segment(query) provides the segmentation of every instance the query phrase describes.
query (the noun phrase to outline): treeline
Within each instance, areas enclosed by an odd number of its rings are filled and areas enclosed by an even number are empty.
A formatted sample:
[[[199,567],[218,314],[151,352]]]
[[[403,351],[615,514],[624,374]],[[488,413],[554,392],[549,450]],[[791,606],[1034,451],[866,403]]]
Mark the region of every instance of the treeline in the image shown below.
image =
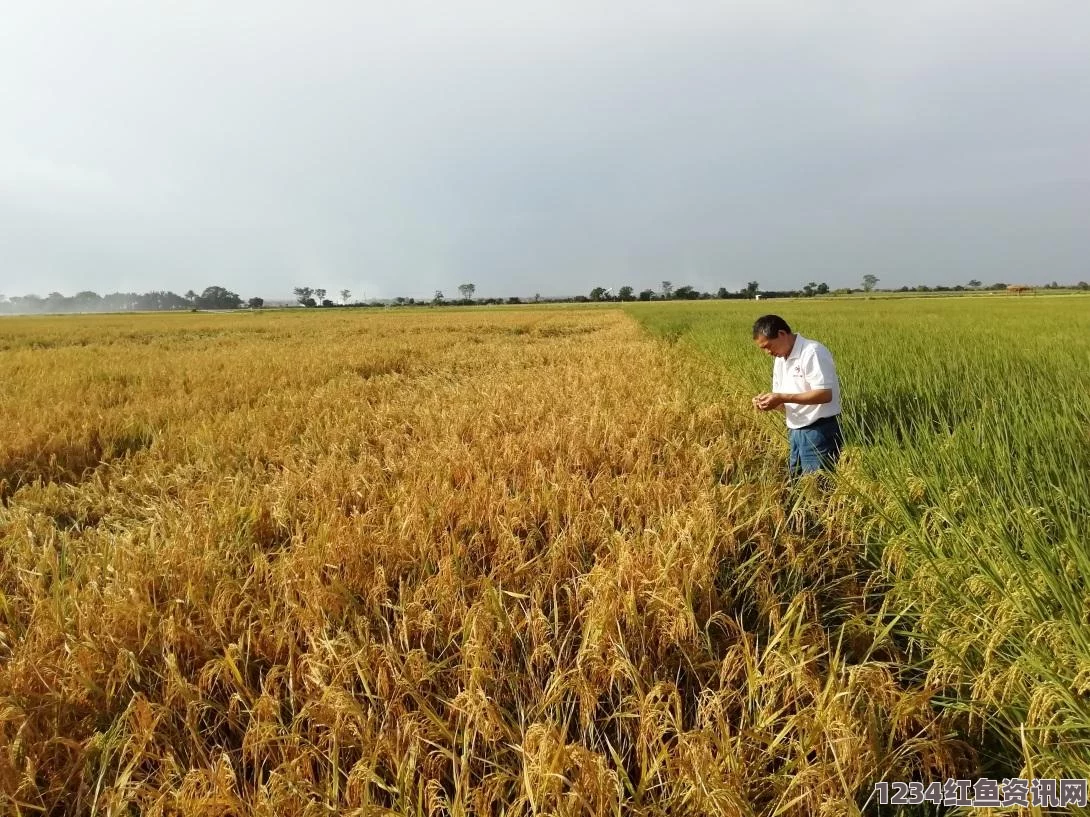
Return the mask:
[[[752,281],[738,291],[730,291],[721,286],[715,293],[697,290],[691,286],[675,286],[669,281],[663,281],[659,290],[645,289],[637,293],[629,286],[623,286],[614,293],[611,288],[596,287],[586,296],[576,296],[568,300],[580,302],[614,301],[689,300],[775,298],[795,298],[825,295],[848,295],[856,293],[887,292],[910,293],[988,291],[1004,291],[1012,289],[1028,290],[1036,288],[997,282],[986,286],[977,280],[971,280],[966,285],[904,286],[897,289],[881,289],[877,287],[880,279],[873,275],[865,275],[860,286],[831,289],[827,283],[811,281],[799,289],[779,290],[763,290],[757,281]],[[1054,281],[1038,288],[1047,290],[1074,289],[1085,291],[1090,290],[1090,284],[1084,281],[1064,286]]]
[[[263,298],[255,297],[244,301],[238,294],[219,286],[210,286],[198,294],[191,290],[182,296],[170,291],[154,291],[145,293],[117,292],[101,295],[93,291],[83,291],[68,297],[56,291],[44,297],[33,294],[4,298],[0,295],[0,312],[17,313],[72,313],[95,312],[189,310],[198,309],[237,309],[243,307],[260,308],[264,303]]]
[[[722,286],[714,293],[699,290],[689,285],[674,286],[671,281],[662,281],[659,289],[646,288],[638,292],[630,285],[616,289],[596,286],[586,295],[544,297],[539,294],[526,298],[516,296],[502,297],[474,298],[476,287],[470,283],[457,286],[461,298],[447,299],[441,290],[436,290],[432,298],[399,297],[350,302],[351,291],[339,290],[340,303],[327,298],[327,290],[320,288],[296,287],[293,292],[297,304],[304,307],[372,306],[475,305],[543,303],[629,302],[633,301],[791,298],[876,292],[907,293],[1025,290],[1033,289],[1090,291],[1090,284],[1084,281],[1063,286],[1056,281],[1035,287],[998,282],[984,286],[979,280],[971,280],[965,285],[905,286],[895,289],[880,289],[877,276],[866,275],[860,287],[831,289],[825,282],[810,282],[799,289],[762,290],[756,280],[733,292]],[[83,291],[68,297],[56,291],[44,297],[33,294],[6,298],[0,294],[0,313],[64,313],[259,308],[264,306],[264,298],[254,297],[245,300],[238,294],[220,286],[209,286],[199,294],[191,290],[182,296],[170,291],[154,291],[145,293],[117,292],[101,295],[92,291]]]
[[[763,290],[756,280],[735,291],[720,286],[715,293],[700,290],[688,285],[675,286],[671,281],[662,281],[659,289],[646,288],[637,292],[633,286],[622,286],[616,290],[599,286],[593,288],[588,294],[563,297],[542,297],[539,293],[526,301],[518,297],[474,299],[475,284],[463,284],[458,287],[461,298],[447,299],[442,290],[436,290],[432,299],[417,299],[409,297],[399,297],[383,302],[374,302],[370,305],[390,304],[410,306],[419,305],[446,305],[542,303],[630,302],[634,301],[793,298],[878,292],[949,292],[1027,290],[1034,288],[998,282],[985,286],[980,281],[972,280],[965,285],[903,286],[898,289],[881,289],[877,287],[880,279],[873,275],[865,275],[860,286],[832,289],[827,283],[811,281],[799,289]],[[1043,285],[1041,289],[1067,289],[1090,290],[1090,284],[1082,281],[1064,287],[1056,282]],[[295,292],[298,303],[304,306],[317,306],[313,298],[301,297],[300,293],[310,293],[314,290],[297,288]],[[333,306],[327,299],[322,305]]]
[[[327,290],[308,287],[296,287],[293,291],[296,302],[303,307],[367,306],[482,305],[536,303],[577,303],[615,301],[646,301],[666,299],[688,300],[720,298],[753,299],[758,293],[763,297],[789,297],[799,295],[794,291],[760,292],[758,282],[751,282],[736,293],[721,287],[716,294],[701,292],[688,285],[674,287],[670,281],[663,281],[661,290],[645,289],[637,293],[632,286],[622,286],[615,293],[612,288],[596,287],[587,295],[561,296],[544,296],[537,294],[527,298],[517,296],[474,298],[476,287],[472,282],[457,286],[461,297],[448,299],[442,290],[436,290],[431,299],[401,296],[390,299],[348,303],[350,292],[343,289],[340,294],[342,299],[340,305],[325,297]],[[814,291],[805,294],[826,294],[830,288],[824,284],[813,284]]]

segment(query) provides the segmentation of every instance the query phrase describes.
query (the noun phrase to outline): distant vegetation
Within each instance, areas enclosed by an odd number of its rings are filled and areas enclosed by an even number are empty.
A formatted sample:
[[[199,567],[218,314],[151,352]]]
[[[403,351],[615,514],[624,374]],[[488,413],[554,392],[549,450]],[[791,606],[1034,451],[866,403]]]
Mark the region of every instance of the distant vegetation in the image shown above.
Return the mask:
[[[1048,291],[1090,291],[1090,282],[1061,285],[1055,281],[1038,287],[1000,282],[985,285],[974,279],[963,285],[905,286],[895,289],[877,289],[880,278],[867,274],[859,286],[833,289],[826,283],[811,281],[797,289],[762,290],[756,280],[735,291],[720,286],[715,293],[700,290],[690,285],[675,286],[670,280],[662,281],[659,289],[646,288],[638,292],[628,284],[617,289],[596,286],[586,295],[562,296],[515,296],[475,298],[476,284],[466,283],[457,286],[461,298],[449,299],[438,289],[430,299],[401,296],[390,298],[353,301],[351,290],[341,289],[338,302],[328,298],[326,289],[304,286],[293,288],[293,300],[297,305],[309,308],[411,306],[455,306],[536,303],[579,303],[608,302],[771,299],[869,294],[954,293],[983,291],[1021,293],[1040,289]],[[199,294],[191,290],[182,296],[170,291],[114,293],[102,295],[92,291],[82,291],[71,297],[55,291],[44,297],[34,294],[6,297],[0,294],[0,313],[61,313],[236,309],[246,307],[253,309],[263,308],[266,299],[259,297],[243,298],[222,286],[209,286]]]
[[[19,313],[63,313],[182,310],[193,309],[237,309],[243,305],[243,299],[237,294],[219,286],[209,286],[199,294],[191,290],[183,296],[170,291],[154,291],[141,294],[117,292],[102,296],[93,291],[83,291],[69,297],[55,291],[44,297],[32,294],[7,298],[0,297],[0,312]],[[262,298],[250,298],[250,305],[261,302]]]

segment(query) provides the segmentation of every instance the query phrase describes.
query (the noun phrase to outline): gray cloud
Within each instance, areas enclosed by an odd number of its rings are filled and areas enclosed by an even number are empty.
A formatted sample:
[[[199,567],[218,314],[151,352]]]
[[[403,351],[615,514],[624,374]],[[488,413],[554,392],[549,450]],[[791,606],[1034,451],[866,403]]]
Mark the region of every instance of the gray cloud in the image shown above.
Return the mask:
[[[665,278],[711,289],[758,280],[767,288],[793,287],[812,279],[848,286],[873,271],[887,284],[1086,279],[1090,228],[1090,7],[1083,3],[923,2],[901,7],[850,2],[696,3],[682,7],[635,3],[294,4],[270,2],[190,3],[178,8],[122,1],[91,8],[38,2],[8,11],[0,37],[0,225],[0,292],[229,287],[243,294],[283,297],[302,282],[372,296],[423,295],[473,280],[480,295],[585,293],[593,284],[653,286]]]

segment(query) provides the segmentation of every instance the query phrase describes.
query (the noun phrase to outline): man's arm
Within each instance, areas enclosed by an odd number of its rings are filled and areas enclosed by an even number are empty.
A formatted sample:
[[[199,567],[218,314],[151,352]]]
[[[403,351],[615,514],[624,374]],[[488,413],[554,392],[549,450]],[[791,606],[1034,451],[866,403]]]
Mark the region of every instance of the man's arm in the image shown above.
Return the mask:
[[[789,393],[777,393],[773,395],[781,405],[787,403],[803,405],[818,405],[831,402],[832,398],[832,389],[828,388],[819,388],[803,392],[791,394]]]
[[[760,395],[753,399],[753,403],[756,408],[763,411],[777,410],[784,411],[784,405],[788,403],[804,405],[817,405],[830,402],[832,398],[832,389],[814,389],[804,392],[791,394],[772,392]]]

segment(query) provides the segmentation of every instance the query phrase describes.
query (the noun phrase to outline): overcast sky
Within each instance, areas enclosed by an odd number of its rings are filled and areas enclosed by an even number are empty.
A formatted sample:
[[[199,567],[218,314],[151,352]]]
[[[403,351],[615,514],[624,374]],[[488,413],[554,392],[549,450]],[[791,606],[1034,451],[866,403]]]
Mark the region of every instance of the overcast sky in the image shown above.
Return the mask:
[[[795,288],[811,280],[847,287],[872,272],[886,285],[1090,280],[1090,1],[998,0],[663,2],[359,1],[9,2],[0,21],[0,293],[230,288],[244,297],[289,298],[295,285],[349,288],[356,297],[427,296],[473,281],[479,296],[586,293],[593,285],[655,287],[664,279],[712,290],[758,280],[764,289]]]

